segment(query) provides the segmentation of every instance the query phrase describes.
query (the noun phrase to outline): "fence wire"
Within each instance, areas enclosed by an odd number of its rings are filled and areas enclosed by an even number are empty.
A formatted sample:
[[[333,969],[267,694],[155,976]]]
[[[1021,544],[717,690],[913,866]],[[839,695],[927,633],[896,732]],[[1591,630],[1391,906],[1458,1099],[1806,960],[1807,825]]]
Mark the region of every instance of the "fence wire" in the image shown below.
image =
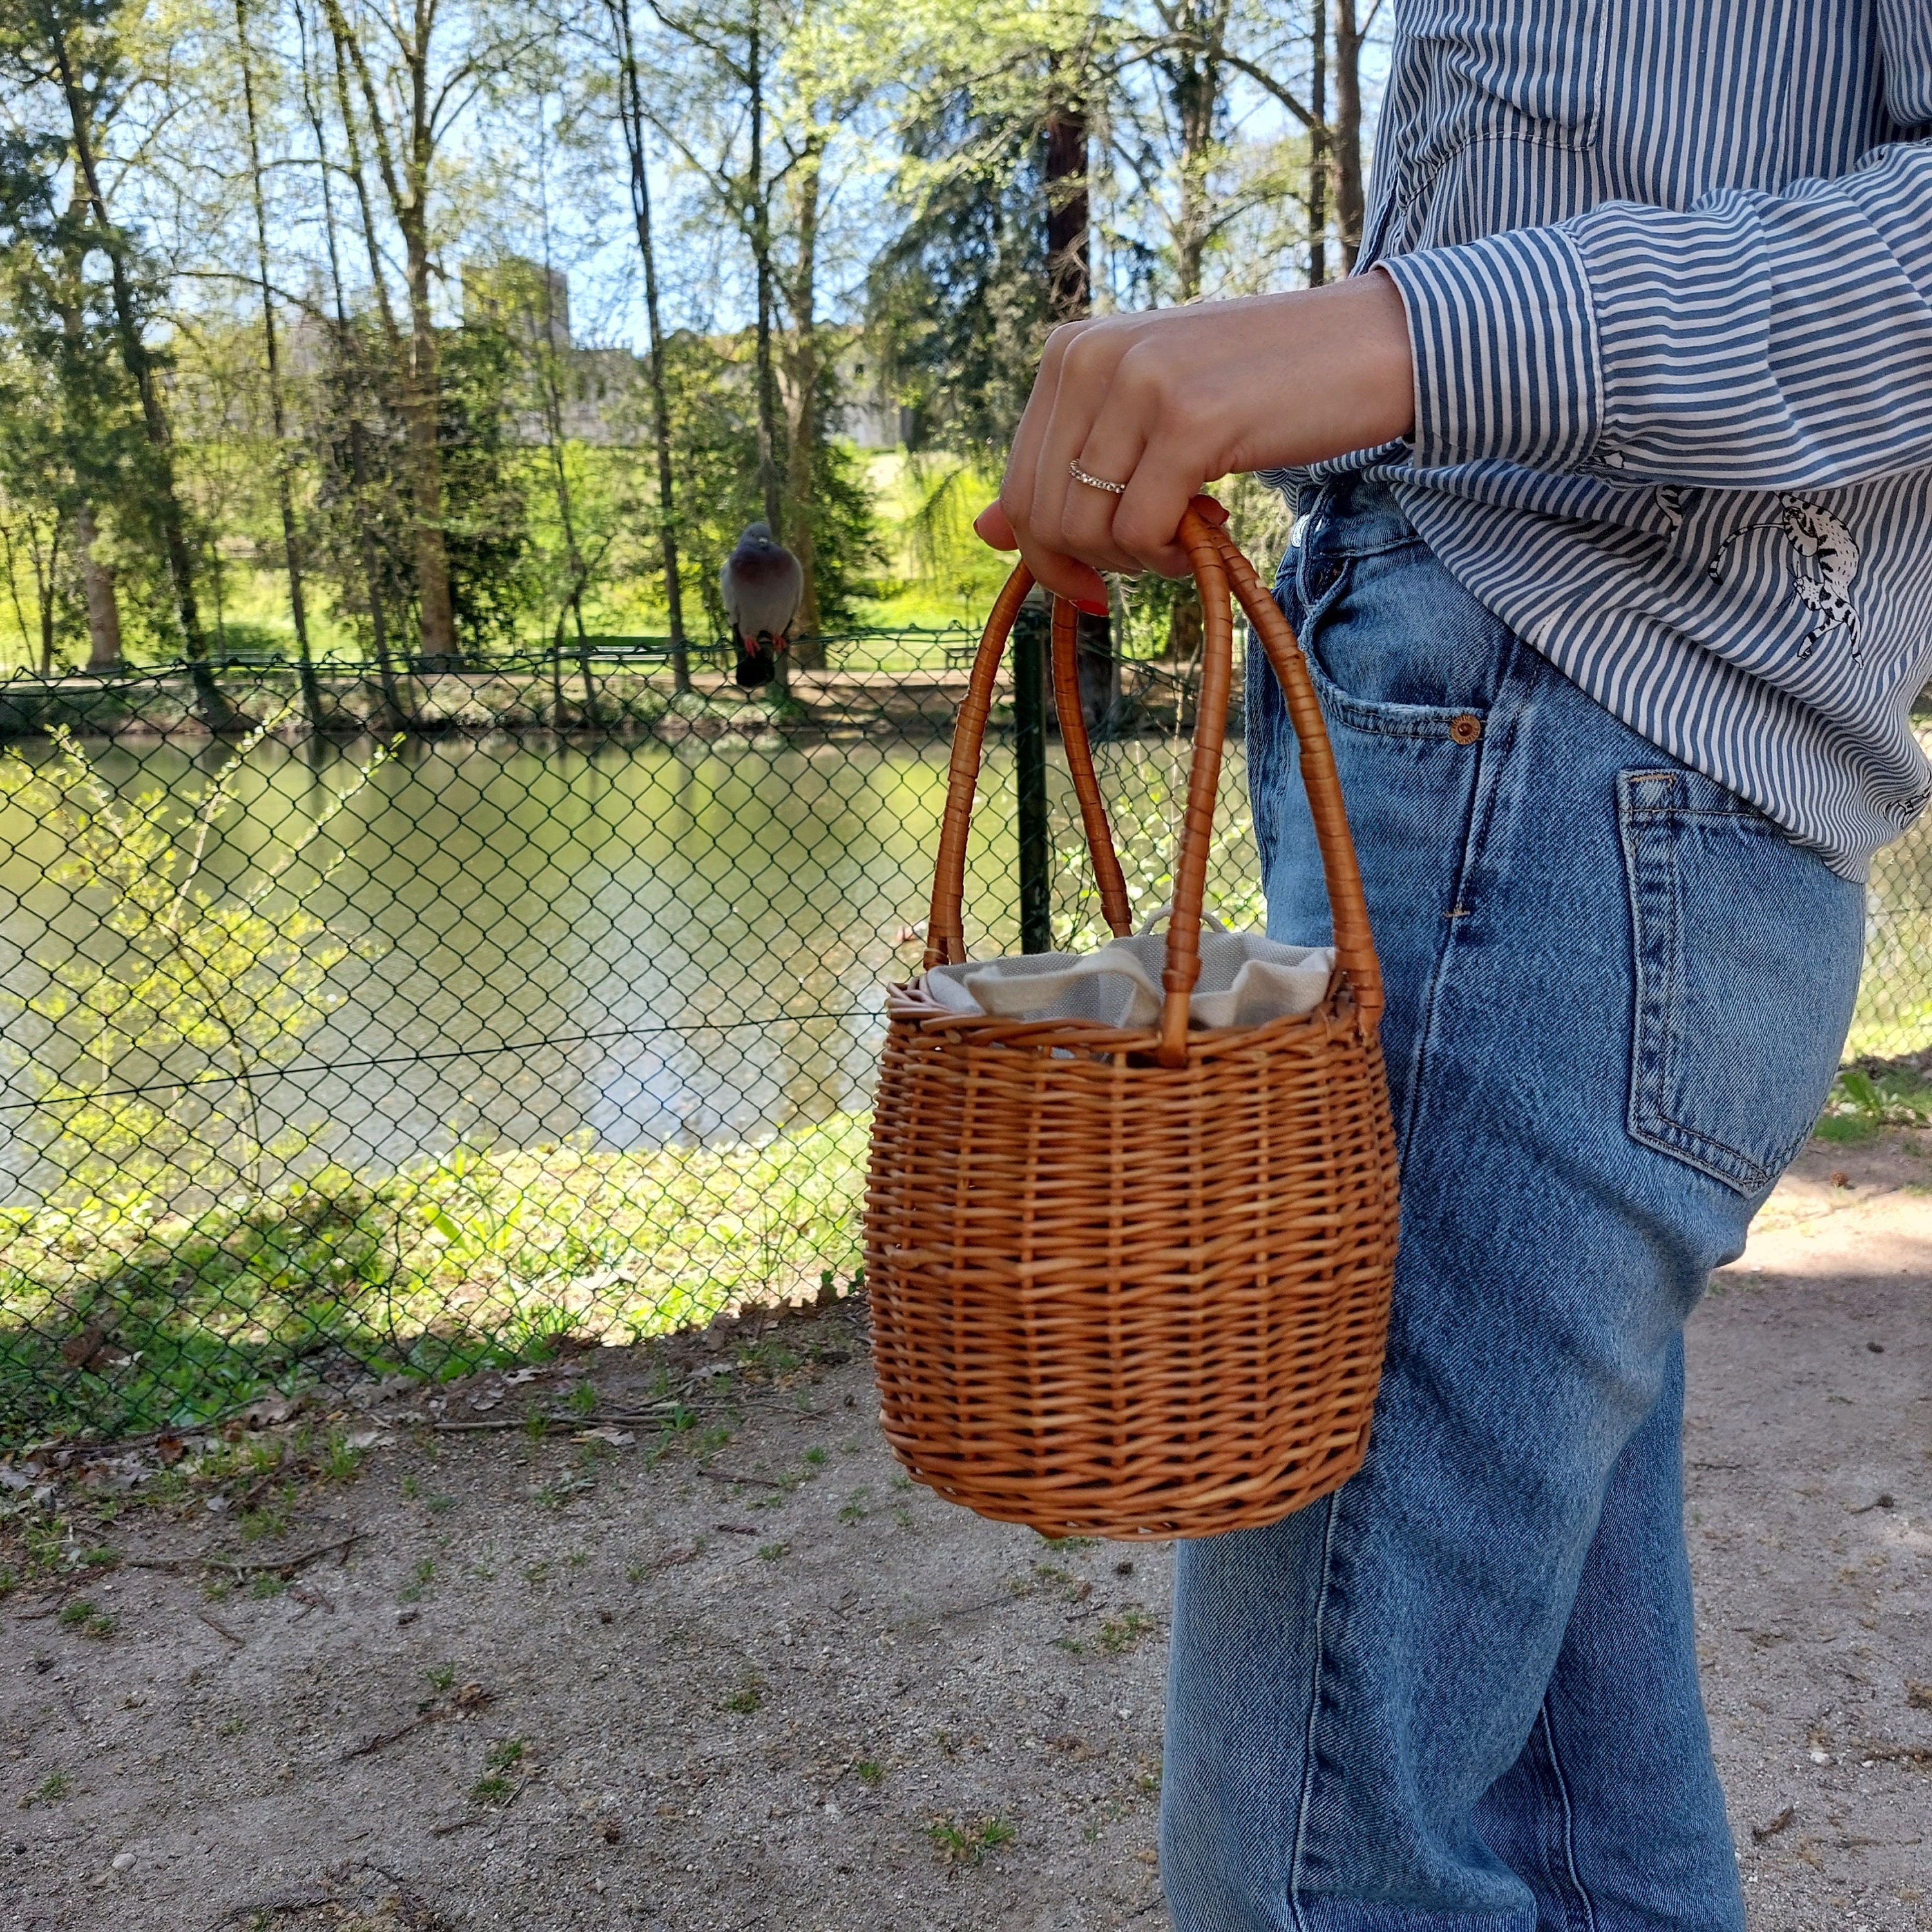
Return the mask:
[[[567,1341],[637,1341],[745,1304],[842,1292],[858,1276],[868,1092],[887,982],[915,967],[970,638],[910,632],[814,640],[784,691],[739,692],[724,652],[692,652],[686,689],[665,652],[627,639],[466,665],[237,664],[0,686],[0,1448],[34,1437],[190,1428],[266,1392],[402,1373],[442,1378],[545,1358]],[[1136,906],[1162,904],[1185,787],[1191,667],[1126,658],[1096,695],[1096,760]],[[1850,1051],[1883,1075],[1932,1045],[1932,839],[1917,833],[1882,856],[1874,878],[1868,970]],[[989,739],[968,884],[969,945],[1017,946],[1010,691],[1003,688]],[[1055,745],[1048,766],[1057,944],[1102,938],[1070,785]],[[1209,902],[1232,925],[1261,910],[1237,724],[1225,764]]]

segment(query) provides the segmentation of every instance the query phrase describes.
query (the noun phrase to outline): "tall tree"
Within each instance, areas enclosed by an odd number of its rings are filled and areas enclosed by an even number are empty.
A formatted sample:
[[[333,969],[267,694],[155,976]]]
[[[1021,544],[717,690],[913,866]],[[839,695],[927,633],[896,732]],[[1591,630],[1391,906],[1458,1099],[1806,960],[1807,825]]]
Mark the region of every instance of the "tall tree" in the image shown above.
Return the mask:
[[[232,0],[238,70],[243,94],[251,206],[254,215],[266,375],[274,448],[274,473],[291,616],[297,641],[301,680],[306,711],[311,728],[320,725],[322,714],[320,694],[312,656],[302,568],[301,543],[290,476],[291,448],[289,442],[270,266],[268,218],[255,86],[255,55],[249,36],[248,0]]]
[[[1362,57],[1368,29],[1378,8],[1379,0],[1372,0],[1368,16],[1358,24],[1357,0],[1334,0],[1334,58],[1336,82],[1336,106],[1331,142],[1334,158],[1335,217],[1345,274],[1354,271],[1360,249],[1364,212],[1361,76]]]
[[[647,323],[648,373],[656,466],[658,520],[675,688],[682,692],[691,688],[680,570],[676,481],[674,473],[666,358],[646,139],[646,123],[630,0],[604,0],[617,61],[619,118],[628,161],[633,219],[643,272]]]
[[[401,409],[407,431],[413,512],[413,561],[422,649],[428,656],[452,658],[458,650],[447,549],[438,418],[439,340],[432,301],[434,244],[432,203],[440,189],[439,164],[453,130],[488,83],[512,69],[532,30],[501,22],[475,5],[462,18],[466,32],[452,32],[440,0],[412,0],[388,13],[368,0],[322,0],[344,83],[339,98],[383,324],[398,368]],[[380,250],[359,152],[358,117],[366,127],[391,221],[401,242],[409,332],[406,338],[387,293]],[[346,79],[352,74],[355,104]]]
[[[1054,324],[1083,318],[1091,307],[1091,264],[1088,103],[1078,68],[1070,59],[1054,60],[1044,122],[1046,245],[1048,314]]]
[[[13,80],[22,100],[43,100],[50,110],[40,120],[44,138],[58,122],[76,184],[74,208],[80,220],[76,243],[83,256],[98,256],[106,266],[112,332],[122,365],[136,397],[146,448],[144,494],[165,559],[181,644],[193,670],[202,716],[212,727],[225,724],[230,714],[209,675],[197,601],[194,547],[176,472],[172,438],[162,394],[160,362],[147,338],[154,306],[155,279],[144,258],[137,234],[113,218],[102,166],[101,133],[125,98],[128,76],[120,32],[126,0],[15,0],[0,18],[0,73]]]
[[[332,188],[335,165],[332,158],[319,76],[315,73],[307,14],[299,4],[296,10],[301,89],[305,114],[314,139],[332,310],[332,371],[348,452],[354,554],[360,569],[386,724],[399,725],[404,712],[388,634],[385,579],[369,502],[370,482],[365,426],[360,404],[362,385],[346,290]],[[335,69],[338,98],[346,99],[339,61]]]

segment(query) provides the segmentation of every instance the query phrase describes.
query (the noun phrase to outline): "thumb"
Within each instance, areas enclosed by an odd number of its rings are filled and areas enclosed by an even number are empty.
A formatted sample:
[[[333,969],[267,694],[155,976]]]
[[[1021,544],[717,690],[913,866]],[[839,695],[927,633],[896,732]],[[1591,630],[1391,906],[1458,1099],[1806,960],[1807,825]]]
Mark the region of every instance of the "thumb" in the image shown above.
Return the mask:
[[[1004,511],[997,500],[984,508],[974,521],[974,530],[983,542],[996,550],[1009,551],[1018,548],[1018,539]]]

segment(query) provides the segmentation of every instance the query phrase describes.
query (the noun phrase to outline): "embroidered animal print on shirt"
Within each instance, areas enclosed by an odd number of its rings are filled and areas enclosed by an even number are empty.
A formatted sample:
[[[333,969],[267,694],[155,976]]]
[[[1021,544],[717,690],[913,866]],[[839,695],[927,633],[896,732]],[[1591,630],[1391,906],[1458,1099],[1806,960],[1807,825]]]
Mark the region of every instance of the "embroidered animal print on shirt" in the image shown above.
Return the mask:
[[[1798,598],[1819,620],[1801,644],[1798,657],[1808,659],[1821,640],[1835,632],[1844,632],[1854,662],[1861,661],[1862,647],[1858,609],[1848,592],[1859,562],[1859,549],[1847,526],[1824,506],[1786,491],[1779,494],[1777,517],[1740,527],[1726,538],[1708,569],[1712,582],[1722,581],[1727,551],[1738,538],[1757,530],[1776,530],[1784,536],[1792,552],[1792,580]]]

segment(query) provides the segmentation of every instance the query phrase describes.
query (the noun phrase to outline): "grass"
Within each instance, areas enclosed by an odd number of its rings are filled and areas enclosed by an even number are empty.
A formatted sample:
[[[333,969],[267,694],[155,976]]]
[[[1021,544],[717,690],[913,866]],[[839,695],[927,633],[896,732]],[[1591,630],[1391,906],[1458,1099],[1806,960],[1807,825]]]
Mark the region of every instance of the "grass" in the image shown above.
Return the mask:
[[[1015,1826],[995,1816],[968,1822],[951,1815],[934,1820],[926,1829],[942,1864],[973,1867],[980,1863],[987,1853],[1012,1841],[1018,1836]]]
[[[1932,1124],[1932,1083],[1918,1055],[1895,1060],[1868,1058],[1840,1070],[1815,1133],[1827,1143],[1851,1144],[1871,1138],[1886,1126],[1922,1127]]]
[[[92,1603],[82,1599],[71,1600],[60,1610],[58,1620],[62,1625],[94,1638],[106,1638],[115,1634],[118,1627],[116,1618],[98,1610]]]
[[[1097,1638],[1101,1651],[1108,1654],[1120,1654],[1132,1651],[1154,1626],[1154,1618],[1138,1610],[1130,1608],[1118,1617],[1103,1618]]]
[[[566,1340],[632,1342],[706,1322],[722,1310],[815,1294],[826,1272],[848,1280],[857,1270],[867,1120],[848,1114],[758,1145],[602,1153],[571,1144],[494,1154],[461,1148],[375,1183],[333,1168],[188,1213],[149,1203],[9,1210],[0,1215],[0,1449],[33,1437],[194,1427],[346,1358],[377,1374],[406,1372],[436,1378],[552,1359]],[[596,1397],[587,1388],[573,1401],[586,1415]]]
[[[739,1689],[720,1700],[719,1707],[723,1711],[739,1714],[749,1714],[758,1710],[763,1704],[765,1688],[762,1677],[754,1672],[746,1672]]]

